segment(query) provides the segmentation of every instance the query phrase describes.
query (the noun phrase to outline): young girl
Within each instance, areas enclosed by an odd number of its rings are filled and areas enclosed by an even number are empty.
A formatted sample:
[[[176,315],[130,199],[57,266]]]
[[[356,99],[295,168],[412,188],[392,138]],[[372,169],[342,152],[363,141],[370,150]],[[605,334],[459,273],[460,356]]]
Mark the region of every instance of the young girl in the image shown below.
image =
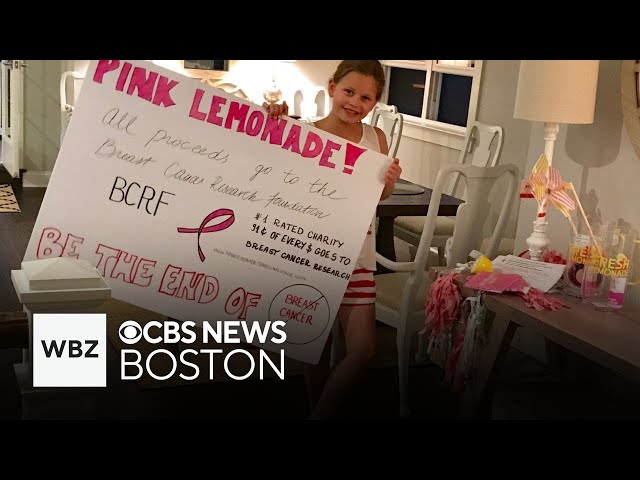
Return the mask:
[[[346,344],[346,357],[330,372],[329,363],[331,340],[329,336],[318,365],[305,367],[305,378],[312,412],[310,418],[327,418],[333,416],[356,381],[365,373],[376,347],[375,284],[373,273],[376,269],[375,246],[375,217],[371,224],[336,317],[343,330]],[[316,127],[372,150],[388,155],[388,145],[383,131],[362,122],[380,99],[385,83],[384,70],[377,60],[345,60],[339,64],[328,85],[329,94],[332,99],[332,108],[328,116],[314,123]],[[381,200],[390,196],[402,170],[396,157],[386,172]],[[275,104],[262,104],[271,117],[277,118],[288,113],[286,102],[281,105]]]

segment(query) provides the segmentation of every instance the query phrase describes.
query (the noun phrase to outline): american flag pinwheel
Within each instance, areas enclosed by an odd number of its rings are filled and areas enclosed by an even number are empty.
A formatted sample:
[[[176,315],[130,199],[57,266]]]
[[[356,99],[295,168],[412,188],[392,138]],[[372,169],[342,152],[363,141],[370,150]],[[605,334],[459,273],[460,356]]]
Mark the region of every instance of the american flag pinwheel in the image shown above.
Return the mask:
[[[570,211],[575,210],[576,206],[575,201],[571,198],[567,192],[571,187],[570,182],[563,182],[559,170],[549,164],[544,152],[539,158],[532,170],[529,180],[533,195],[537,201],[539,206],[538,215],[541,218],[546,216],[546,208],[549,204],[555,207],[567,218],[570,218]]]
[[[602,256],[602,250],[594,234],[572,183],[563,181],[559,172],[556,168],[550,166],[546,154],[541,154],[533,168],[530,176],[527,182],[528,189],[537,201],[539,206],[537,214],[539,221],[543,221],[546,216],[547,205],[551,205],[557,208],[569,221],[574,233],[578,233],[571,218],[570,211],[576,209],[576,201],[583,219],[588,229],[592,241],[599,256]],[[572,193],[574,198],[569,196],[568,191]]]

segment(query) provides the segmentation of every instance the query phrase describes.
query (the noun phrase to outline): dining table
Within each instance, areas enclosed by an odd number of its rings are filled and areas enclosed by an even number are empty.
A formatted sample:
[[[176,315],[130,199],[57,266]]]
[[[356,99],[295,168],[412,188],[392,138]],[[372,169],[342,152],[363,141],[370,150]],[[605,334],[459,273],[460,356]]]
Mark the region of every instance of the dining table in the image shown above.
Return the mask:
[[[378,203],[376,214],[378,218],[378,225],[376,237],[376,251],[390,260],[395,261],[396,257],[394,238],[394,221],[397,216],[426,216],[428,211],[433,191],[429,188],[409,181],[405,179],[399,179],[392,195]],[[442,194],[439,205],[438,216],[455,216],[458,208],[464,201],[449,195]],[[377,273],[387,273],[391,271],[378,263]]]
[[[483,327],[483,342],[476,355],[475,374],[468,379],[460,399],[460,416],[465,419],[489,418],[492,410],[493,394],[513,338],[517,329],[522,326],[541,336],[547,341],[556,346],[555,355],[561,354],[561,359],[551,359],[560,372],[567,374],[566,351],[571,351],[638,385],[640,381],[640,311],[637,307],[629,305],[617,310],[600,310],[582,299],[561,292],[548,295],[562,302],[567,307],[554,311],[544,309],[540,310],[527,306],[521,296],[508,293],[497,294],[485,292],[482,297],[482,302],[487,311]],[[467,287],[460,289],[463,297],[476,296],[480,293]]]

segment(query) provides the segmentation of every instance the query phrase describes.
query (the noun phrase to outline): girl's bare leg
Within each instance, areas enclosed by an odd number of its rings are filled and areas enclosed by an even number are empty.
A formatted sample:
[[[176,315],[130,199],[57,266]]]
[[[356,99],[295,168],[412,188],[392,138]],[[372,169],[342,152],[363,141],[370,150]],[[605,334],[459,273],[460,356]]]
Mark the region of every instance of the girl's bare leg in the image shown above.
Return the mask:
[[[336,320],[340,322],[344,333],[346,345],[346,356],[335,368],[328,378],[317,403],[309,418],[317,419],[333,417],[342,405],[354,386],[361,378],[368,368],[369,363],[375,352],[376,343],[375,316],[375,304],[352,307],[340,307]],[[325,350],[327,357],[327,366],[331,347],[328,341]]]
[[[332,341],[332,335],[329,334],[320,359],[317,365],[304,364],[304,376],[309,406],[309,410],[312,412],[317,404],[330,372],[330,356]]]

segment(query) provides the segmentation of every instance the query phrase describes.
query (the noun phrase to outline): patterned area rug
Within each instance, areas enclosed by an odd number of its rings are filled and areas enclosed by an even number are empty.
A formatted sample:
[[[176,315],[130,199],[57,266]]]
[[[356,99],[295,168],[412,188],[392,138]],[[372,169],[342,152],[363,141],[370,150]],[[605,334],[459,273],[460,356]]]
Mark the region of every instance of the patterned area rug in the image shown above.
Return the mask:
[[[0,212],[21,212],[18,203],[12,188],[10,184],[2,184],[0,187]]]

